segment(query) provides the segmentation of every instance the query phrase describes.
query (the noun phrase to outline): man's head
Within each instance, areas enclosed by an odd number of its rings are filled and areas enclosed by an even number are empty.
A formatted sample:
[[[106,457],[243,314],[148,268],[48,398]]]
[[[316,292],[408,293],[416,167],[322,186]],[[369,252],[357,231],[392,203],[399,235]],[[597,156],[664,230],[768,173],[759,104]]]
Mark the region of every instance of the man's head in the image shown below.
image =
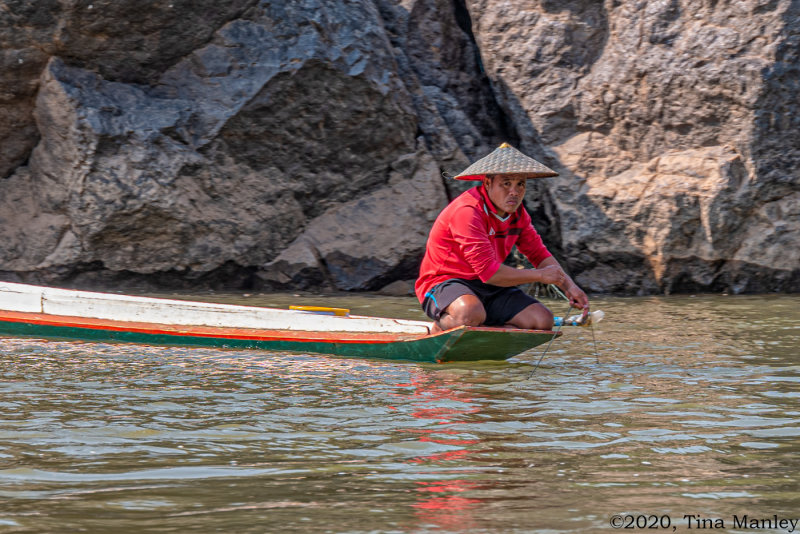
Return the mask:
[[[496,208],[499,216],[504,217],[508,214],[516,211],[522,203],[526,189],[526,178],[512,177],[501,175],[495,175],[487,174],[483,181],[484,186],[490,199]]]

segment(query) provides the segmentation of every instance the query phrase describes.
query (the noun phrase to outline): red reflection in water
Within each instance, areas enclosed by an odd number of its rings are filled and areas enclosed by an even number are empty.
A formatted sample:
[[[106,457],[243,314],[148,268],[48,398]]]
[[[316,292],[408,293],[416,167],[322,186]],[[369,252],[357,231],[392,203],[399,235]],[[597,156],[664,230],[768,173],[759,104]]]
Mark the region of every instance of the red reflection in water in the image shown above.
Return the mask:
[[[449,408],[431,408],[429,409],[419,409],[412,413],[412,416],[416,418],[427,419],[434,419],[439,420],[446,424],[452,424],[456,422],[450,419],[453,416],[470,413],[474,413],[478,411],[477,409],[469,409],[469,410]],[[462,399],[456,399],[460,401]]]
[[[467,439],[459,437],[460,433],[454,426],[469,423],[463,418],[481,411],[473,403],[472,398],[461,391],[424,376],[400,387],[412,388],[412,398],[418,399],[429,406],[419,406],[412,414],[414,418],[429,420],[441,428],[406,429],[405,432],[418,435],[419,442],[434,443],[461,448],[413,458],[406,461],[418,465],[434,463],[459,462],[467,460],[474,451],[469,448],[479,443],[479,439]],[[459,494],[477,488],[475,483],[461,479],[417,482],[418,501],[412,505],[415,510],[415,515],[421,524],[448,530],[465,530],[476,527],[477,521],[474,513],[483,503],[482,499],[472,498]],[[436,402],[446,402],[448,407],[436,406]]]
[[[438,494],[422,499],[412,506],[416,509],[415,514],[420,522],[429,525],[435,525],[441,529],[461,531],[477,527],[477,522],[473,516],[473,511],[483,503],[481,499],[469,498],[456,494],[458,493],[477,488],[474,483],[460,479],[454,480],[431,482],[419,482],[417,491],[423,494],[427,492]]]
[[[430,455],[423,457],[419,457],[408,460],[409,463],[421,464],[425,463],[434,462],[450,461],[457,460],[466,459],[470,451],[462,450],[457,451],[449,451],[437,454]]]

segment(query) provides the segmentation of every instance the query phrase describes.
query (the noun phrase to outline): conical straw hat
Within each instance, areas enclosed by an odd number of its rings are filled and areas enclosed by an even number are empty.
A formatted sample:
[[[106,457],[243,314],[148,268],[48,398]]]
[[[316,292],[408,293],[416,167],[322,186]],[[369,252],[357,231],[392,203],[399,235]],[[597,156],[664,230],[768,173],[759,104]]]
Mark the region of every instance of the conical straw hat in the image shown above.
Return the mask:
[[[477,161],[453,178],[460,180],[482,180],[485,175],[500,175],[527,179],[557,176],[559,174],[506,143],[504,143],[488,155]]]

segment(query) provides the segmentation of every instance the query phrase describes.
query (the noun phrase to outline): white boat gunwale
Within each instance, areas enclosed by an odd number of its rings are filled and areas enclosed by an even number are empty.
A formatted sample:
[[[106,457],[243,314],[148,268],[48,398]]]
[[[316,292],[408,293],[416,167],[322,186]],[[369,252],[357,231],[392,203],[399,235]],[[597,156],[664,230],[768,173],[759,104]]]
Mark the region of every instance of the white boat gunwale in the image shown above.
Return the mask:
[[[147,297],[54,288],[6,282],[0,282],[0,310],[129,322],[141,322],[180,326],[200,326],[242,328],[266,330],[343,332],[379,332],[424,335],[429,333],[429,322],[421,321],[352,315],[345,316],[325,315],[306,311]]]

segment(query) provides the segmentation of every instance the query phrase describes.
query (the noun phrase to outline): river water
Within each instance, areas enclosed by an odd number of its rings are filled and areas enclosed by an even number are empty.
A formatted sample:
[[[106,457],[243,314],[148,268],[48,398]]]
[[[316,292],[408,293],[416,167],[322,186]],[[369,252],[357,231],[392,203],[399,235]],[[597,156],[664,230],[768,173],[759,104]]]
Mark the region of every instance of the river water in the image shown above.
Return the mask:
[[[800,519],[800,296],[690,296],[594,299],[592,308],[606,311],[606,320],[593,328],[567,328],[531,375],[542,346],[507,362],[434,365],[341,358],[318,355],[177,348],[0,338],[0,532],[178,533],[189,532],[593,532],[628,526],[624,531],[791,532],[790,520]],[[292,303],[350,306],[354,313],[422,319],[412,298],[268,295],[200,295],[207,300],[281,306]],[[566,305],[553,300],[552,309],[563,315]]]

